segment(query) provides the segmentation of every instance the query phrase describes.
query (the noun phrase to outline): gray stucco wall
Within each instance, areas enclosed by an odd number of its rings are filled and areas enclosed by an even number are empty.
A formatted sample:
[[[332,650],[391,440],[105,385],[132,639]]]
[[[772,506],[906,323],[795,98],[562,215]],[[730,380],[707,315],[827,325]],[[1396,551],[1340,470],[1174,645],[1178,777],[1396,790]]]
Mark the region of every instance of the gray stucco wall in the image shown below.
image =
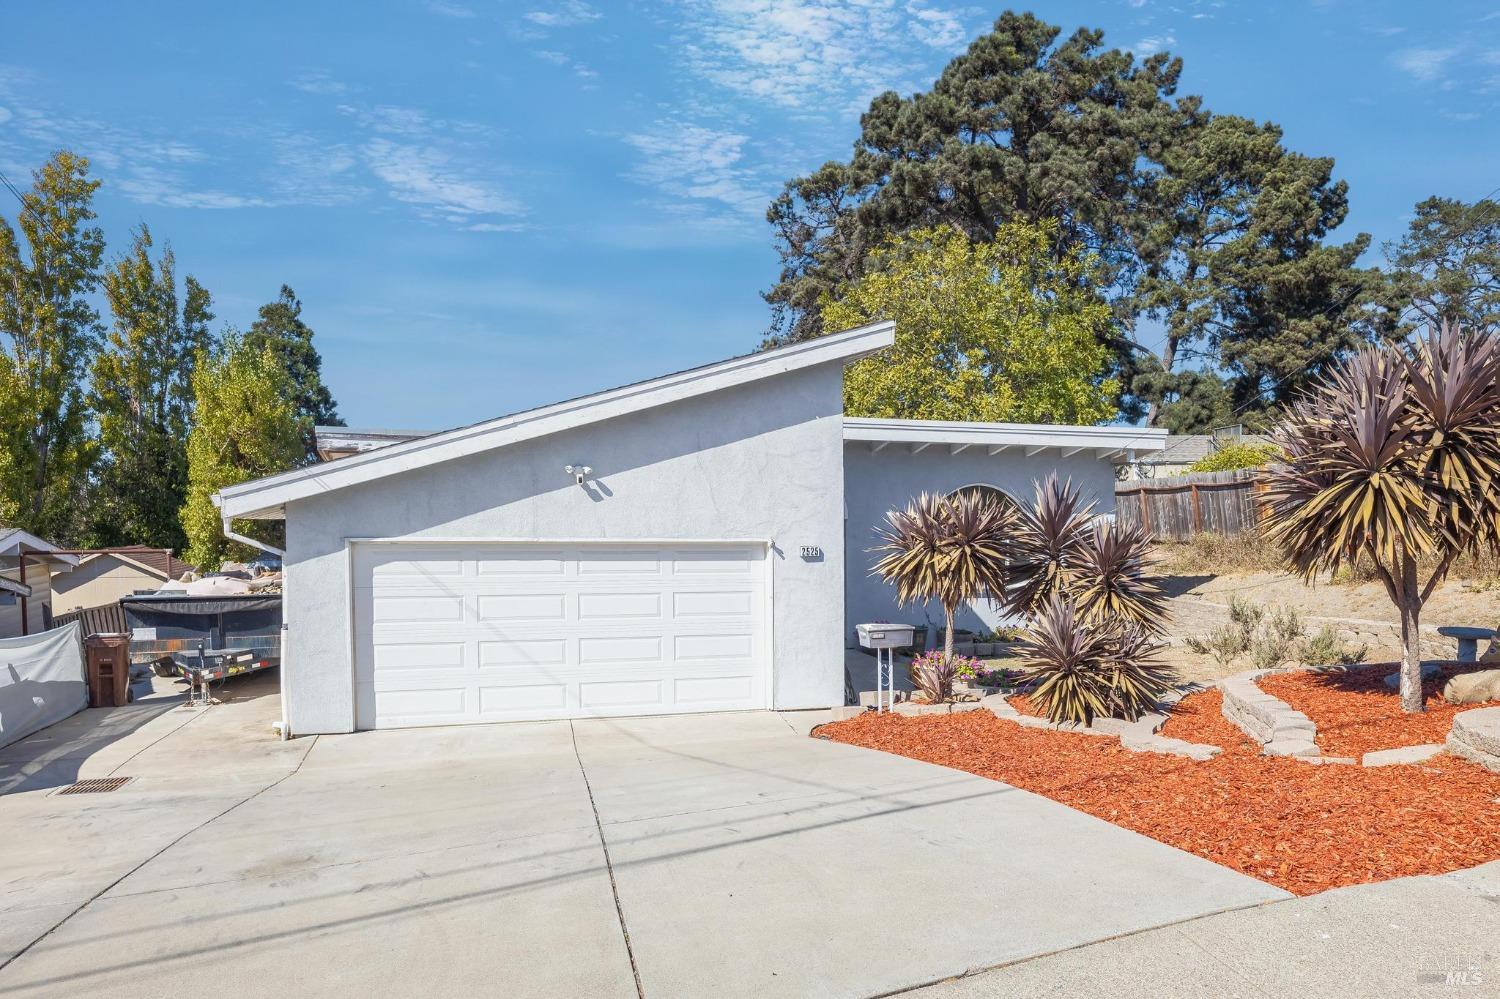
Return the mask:
[[[776,708],[822,707],[842,703],[843,541],[842,364],[829,363],[567,432],[295,502],[287,510],[285,685],[292,734],[351,731],[355,725],[349,623],[346,539],[411,537],[647,540],[769,539],[773,602],[773,702]],[[563,465],[580,463],[592,466],[594,482],[581,488],[563,473]],[[820,562],[799,558],[801,545],[819,545],[826,553]]]
[[[1087,497],[1098,501],[1096,513],[1114,511],[1114,470],[1111,462],[1083,453],[1062,459],[1058,450],[1047,450],[1027,458],[1022,450],[1009,450],[993,456],[978,446],[953,455],[947,446],[935,445],[915,454],[905,445],[894,444],[874,453],[866,442],[846,444],[844,455],[847,514],[846,525],[846,646],[855,644],[854,626],[861,622],[894,621],[941,626],[944,617],[939,605],[899,608],[894,589],[869,572],[879,557],[867,551],[877,543],[874,532],[890,509],[902,507],[923,491],[945,493],[969,485],[982,484],[997,487],[1019,501],[1031,500],[1035,483],[1055,470],[1062,478],[1070,477]],[[958,626],[974,629],[993,627],[1005,618],[987,603],[972,606],[958,615]]]

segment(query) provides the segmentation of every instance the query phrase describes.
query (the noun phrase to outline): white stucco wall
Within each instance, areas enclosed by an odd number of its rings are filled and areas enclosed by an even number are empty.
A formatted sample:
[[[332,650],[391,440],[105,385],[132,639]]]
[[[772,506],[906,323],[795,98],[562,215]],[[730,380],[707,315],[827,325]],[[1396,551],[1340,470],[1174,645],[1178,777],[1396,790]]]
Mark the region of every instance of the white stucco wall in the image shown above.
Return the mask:
[[[915,454],[905,444],[892,444],[875,453],[866,442],[848,443],[844,453],[846,497],[846,617],[844,633],[846,645],[855,645],[854,626],[860,622],[883,621],[942,624],[942,610],[938,605],[901,608],[895,600],[895,589],[869,573],[879,556],[868,552],[877,542],[873,531],[885,522],[886,511],[903,506],[923,491],[945,493],[969,485],[982,484],[997,487],[1019,501],[1031,500],[1035,484],[1055,470],[1062,478],[1071,478],[1087,498],[1099,501],[1095,512],[1108,513],[1114,510],[1114,469],[1110,461],[1082,453],[1065,458],[1052,448],[1027,458],[1022,450],[1008,450],[992,456],[981,446],[953,454],[946,445],[935,445]],[[1005,619],[988,603],[970,607],[959,615],[958,627],[990,628]]]
[[[671,539],[769,539],[773,595],[773,705],[778,708],[825,707],[843,702],[842,648],[844,560],[841,363],[828,363],[584,428],[293,502],[287,509],[284,684],[292,734],[351,731],[355,725],[349,619],[346,538]],[[562,470],[566,464],[587,464],[594,469],[592,484],[580,488]],[[822,561],[804,561],[798,554],[804,544],[823,548]]]

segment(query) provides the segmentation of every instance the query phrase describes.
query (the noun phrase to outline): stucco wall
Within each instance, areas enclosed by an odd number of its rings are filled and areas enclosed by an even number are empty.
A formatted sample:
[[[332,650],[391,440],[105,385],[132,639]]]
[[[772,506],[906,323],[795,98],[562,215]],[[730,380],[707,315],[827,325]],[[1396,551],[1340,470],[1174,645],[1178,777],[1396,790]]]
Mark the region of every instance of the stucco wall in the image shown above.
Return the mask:
[[[1022,501],[1034,496],[1034,483],[1053,471],[1075,483],[1088,498],[1098,500],[1097,513],[1112,512],[1114,505],[1114,471],[1111,462],[1082,453],[1062,459],[1058,450],[1047,450],[1027,458],[1022,450],[1008,450],[992,456],[981,446],[953,454],[946,445],[935,445],[915,454],[907,445],[893,444],[873,453],[868,443],[856,442],[845,446],[847,613],[844,632],[846,645],[855,644],[854,626],[860,622],[897,621],[942,626],[941,606],[898,607],[894,589],[869,573],[879,556],[867,552],[876,544],[874,529],[885,522],[886,511],[903,506],[922,491],[946,493],[969,484],[991,485]],[[960,613],[958,627],[989,628],[1005,619],[986,602]]]
[[[58,573],[52,579],[53,594],[52,605],[54,615],[111,604],[138,591],[155,591],[163,584],[163,579],[146,571],[108,556],[100,556],[84,561],[70,572]]]
[[[829,363],[622,418],[292,503],[287,512],[285,684],[292,733],[348,732],[354,725],[345,539],[365,537],[592,539],[770,539],[773,589],[773,704],[779,708],[822,707],[842,703],[843,550],[841,364]],[[579,488],[563,471],[563,465],[582,463],[594,468],[594,482]],[[806,562],[798,556],[801,545],[821,546],[824,559]]]

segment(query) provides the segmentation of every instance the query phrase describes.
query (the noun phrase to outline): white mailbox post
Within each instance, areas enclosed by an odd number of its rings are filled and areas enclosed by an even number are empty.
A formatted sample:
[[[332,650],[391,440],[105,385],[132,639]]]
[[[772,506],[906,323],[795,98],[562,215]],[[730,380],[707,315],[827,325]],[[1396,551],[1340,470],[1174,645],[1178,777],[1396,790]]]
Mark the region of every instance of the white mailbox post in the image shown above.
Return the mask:
[[[913,644],[914,626],[908,625],[872,623],[857,625],[856,629],[861,646],[875,651],[877,663],[877,690],[876,705],[877,711],[890,710],[894,703],[894,653],[896,649],[909,647]]]

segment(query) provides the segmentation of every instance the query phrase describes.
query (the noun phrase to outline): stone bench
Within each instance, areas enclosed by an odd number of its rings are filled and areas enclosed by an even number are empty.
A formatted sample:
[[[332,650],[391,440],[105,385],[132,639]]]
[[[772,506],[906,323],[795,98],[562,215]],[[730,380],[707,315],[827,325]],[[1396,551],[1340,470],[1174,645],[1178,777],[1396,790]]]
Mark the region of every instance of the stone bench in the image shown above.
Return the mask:
[[[1495,630],[1485,628],[1461,626],[1445,626],[1437,628],[1438,633],[1446,637],[1456,639],[1458,643],[1457,662],[1476,662],[1478,658],[1478,642],[1482,640],[1492,640],[1495,636]]]
[[[1462,712],[1455,716],[1446,744],[1448,751],[1478,764],[1495,773],[1500,773],[1500,707],[1492,708],[1481,708]]]

